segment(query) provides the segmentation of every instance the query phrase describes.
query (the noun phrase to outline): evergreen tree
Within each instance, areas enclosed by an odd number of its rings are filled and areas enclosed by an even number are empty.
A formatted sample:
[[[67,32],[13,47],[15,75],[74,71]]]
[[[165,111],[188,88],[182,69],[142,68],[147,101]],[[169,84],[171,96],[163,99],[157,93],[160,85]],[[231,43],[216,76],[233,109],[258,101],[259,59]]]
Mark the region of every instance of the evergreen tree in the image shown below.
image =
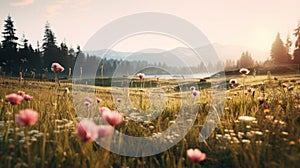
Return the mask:
[[[20,71],[25,72],[36,71],[36,69],[40,69],[40,57],[38,53],[33,49],[31,44],[29,42],[27,38],[26,38],[24,34],[22,38],[21,37],[21,42],[19,50],[20,60]]]
[[[294,36],[296,37],[295,46],[294,52],[293,54],[294,58],[294,62],[298,64],[300,64],[300,22],[299,20],[298,26],[295,30],[294,28]]]
[[[61,64],[62,64],[59,59],[59,57],[60,49],[57,47],[56,42],[56,38],[50,27],[50,24],[47,22],[45,26],[45,30],[43,42],[42,46],[43,52],[42,51],[43,58],[42,56],[43,62],[43,68],[51,66],[52,63],[54,62],[58,62]]]
[[[20,63],[19,68],[20,66],[20,71],[24,72],[24,70],[28,68],[28,60],[31,54],[32,54],[29,49],[28,38],[27,40],[24,34],[23,35],[21,39],[21,42],[19,50],[19,54],[18,52],[20,59]]]
[[[238,62],[238,68],[252,68],[254,65],[254,61],[251,55],[248,51],[244,52],[243,52]]]
[[[271,52],[271,57],[272,61],[276,64],[285,63],[287,62],[285,61],[289,59],[288,53],[286,47],[285,47],[283,42],[280,37],[280,34],[278,33],[275,40],[272,45]]]
[[[284,57],[283,58],[283,63],[287,63],[288,64],[292,63],[292,55],[290,53],[290,49],[292,45],[292,42],[290,38],[290,35],[288,35],[286,41],[285,45],[286,51],[286,55],[288,56]]]
[[[57,47],[56,44],[56,38],[50,27],[50,24],[47,22],[45,26],[45,30],[43,42],[44,40],[44,42],[42,46],[43,49],[46,50],[52,47]]]
[[[15,42],[19,39],[18,38],[15,34],[16,29],[14,27],[14,23],[12,19],[11,20],[11,16],[8,16],[6,20],[5,21],[4,28],[4,32],[2,32],[4,40],[2,41],[3,47],[4,48],[8,49],[12,49],[16,51],[17,47],[17,42]]]
[[[2,51],[0,55],[0,60],[3,66],[4,71],[8,73],[7,74],[13,73],[14,74],[18,74],[19,69],[14,67],[18,67],[19,65],[19,56],[17,53],[17,43],[18,37],[17,37],[15,32],[16,30],[14,27],[14,23],[11,17],[9,15],[5,21],[4,27],[4,31],[2,32],[4,40],[3,38],[2,43]]]

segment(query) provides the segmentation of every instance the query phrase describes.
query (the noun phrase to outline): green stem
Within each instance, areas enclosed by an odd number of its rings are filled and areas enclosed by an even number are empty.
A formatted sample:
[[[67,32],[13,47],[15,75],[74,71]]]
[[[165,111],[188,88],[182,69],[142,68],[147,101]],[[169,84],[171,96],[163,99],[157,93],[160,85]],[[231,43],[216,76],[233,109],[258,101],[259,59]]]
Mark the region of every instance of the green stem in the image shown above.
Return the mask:
[[[140,92],[140,108],[142,111],[143,107],[143,96],[141,90]]]
[[[195,162],[193,160],[192,164],[192,168],[195,168]]]
[[[245,114],[246,113],[245,102],[245,77],[243,74],[243,114]],[[246,114],[246,115],[247,115],[248,114]]]
[[[28,164],[30,168],[32,167],[32,163],[30,149],[29,139],[28,132],[28,128],[26,125],[24,131],[24,136],[27,150]]]
[[[90,119],[91,113],[91,109],[90,111],[88,105],[87,107],[88,117],[86,118]]]
[[[47,131],[45,126],[44,130],[45,129],[43,133],[43,137],[42,148],[42,168],[46,165],[44,165],[45,163],[45,153],[46,145]]]
[[[8,114],[7,121],[8,123],[7,128],[5,134],[5,142],[9,141],[8,140],[8,135],[9,137],[8,133],[9,135],[9,130],[11,126],[11,115],[13,116],[13,120],[15,116],[14,111],[12,105],[10,105],[10,111],[9,112],[10,114]],[[15,124],[14,126],[14,135],[15,133]]]

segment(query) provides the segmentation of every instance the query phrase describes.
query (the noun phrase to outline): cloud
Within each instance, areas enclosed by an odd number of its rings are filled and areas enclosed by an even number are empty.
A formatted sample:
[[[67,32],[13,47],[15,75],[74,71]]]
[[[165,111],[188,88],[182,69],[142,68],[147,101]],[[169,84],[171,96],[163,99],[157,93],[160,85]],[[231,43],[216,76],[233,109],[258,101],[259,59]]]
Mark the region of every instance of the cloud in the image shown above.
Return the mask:
[[[26,6],[31,4],[34,3],[35,0],[20,0],[22,1],[10,3],[10,5],[15,7],[22,6]]]
[[[46,17],[50,18],[61,13],[59,12],[64,8],[60,5],[49,5],[51,6],[47,6],[46,13]]]
[[[63,9],[68,9],[77,10],[81,12],[85,12],[89,10],[89,6],[93,0],[84,0],[86,1],[78,0],[56,0],[53,5],[50,5],[46,7],[46,17],[49,18],[53,17],[53,16],[61,14]]]
[[[57,0],[58,3],[63,4],[67,4],[71,1],[69,0]]]

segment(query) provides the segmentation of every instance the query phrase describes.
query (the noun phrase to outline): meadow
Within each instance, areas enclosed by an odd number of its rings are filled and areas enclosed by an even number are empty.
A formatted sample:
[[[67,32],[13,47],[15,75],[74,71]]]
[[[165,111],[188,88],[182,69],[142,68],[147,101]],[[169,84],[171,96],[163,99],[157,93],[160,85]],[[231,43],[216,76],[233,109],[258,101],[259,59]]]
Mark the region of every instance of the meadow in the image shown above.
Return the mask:
[[[124,99],[115,102],[111,93],[119,89],[117,88],[95,86],[95,93],[87,92],[83,94],[73,94],[71,81],[61,81],[60,86],[55,82],[33,80],[27,79],[21,81],[10,78],[2,78],[0,94],[0,167],[244,167],[295,167],[299,167],[300,163],[300,75],[296,74],[274,76],[270,74],[254,77],[250,75],[245,77],[245,85],[241,86],[243,79],[242,75],[226,76],[227,86],[225,107],[215,130],[204,142],[199,142],[199,134],[208,114],[211,101],[209,81],[203,83],[199,82],[197,94],[193,94],[189,87],[181,92],[176,89],[176,81],[163,80],[154,85],[156,79],[145,79],[143,87],[139,79],[132,80],[135,85],[129,89],[128,95],[135,109],[128,109]],[[75,107],[79,103],[85,104],[86,95],[91,95],[91,106],[86,109],[97,125],[102,118],[98,111],[99,107],[106,107],[124,114],[123,122],[113,127],[119,131],[131,136],[145,137],[157,135],[174,123],[182,104],[181,98],[183,94],[195,100],[188,103],[196,103],[198,108],[195,122],[188,132],[176,145],[165,151],[156,155],[144,157],[135,157],[121,156],[109,151],[90,141],[83,141],[78,135],[78,126],[82,118]],[[24,109],[34,109],[38,114],[38,120],[34,125],[22,126],[14,118]],[[160,103],[164,110],[159,113],[149,102],[149,92],[154,89],[158,89],[165,97],[165,101]],[[6,95],[17,92],[22,91],[32,96],[34,100],[24,101],[14,105],[6,100]],[[206,154],[206,159],[197,162],[191,159],[186,155],[189,148],[197,148]],[[157,116],[146,122],[144,118],[148,114],[141,114],[141,110]],[[84,90],[93,86],[84,85],[85,81],[78,81],[78,86]],[[74,96],[83,102],[73,102]],[[165,141],[171,141],[173,137],[167,137]],[[236,82],[229,81],[236,78]],[[100,98],[97,103],[95,97]],[[188,111],[193,109],[184,108]]]

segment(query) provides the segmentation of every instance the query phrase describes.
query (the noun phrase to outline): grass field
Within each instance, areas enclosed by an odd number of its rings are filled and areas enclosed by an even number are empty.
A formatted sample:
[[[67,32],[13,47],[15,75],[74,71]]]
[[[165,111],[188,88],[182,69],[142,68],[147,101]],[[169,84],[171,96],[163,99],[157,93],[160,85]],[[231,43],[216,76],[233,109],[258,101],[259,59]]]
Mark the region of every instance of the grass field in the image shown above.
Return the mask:
[[[180,93],[176,88],[176,81],[160,81],[160,85],[147,85],[141,88],[138,80],[133,81],[137,84],[127,91],[134,109],[129,109],[124,98],[119,103],[112,98],[112,92],[116,93],[123,88],[96,87],[80,84],[75,84],[82,89],[80,93],[74,94],[72,90],[72,83],[62,81],[59,87],[57,83],[25,80],[21,82],[13,79],[3,78],[0,90],[0,167],[284,167],[295,168],[300,166],[300,76],[291,74],[279,76],[266,75],[245,77],[244,88],[242,85],[242,76],[227,76],[227,81],[234,78],[238,80],[238,84],[233,85],[229,83],[225,98],[226,102],[216,130],[203,142],[199,142],[199,134],[207,116],[212,98],[208,86],[209,80],[204,83],[199,83],[199,95],[193,96],[188,88]],[[157,135],[176,122],[176,118],[180,109],[185,102],[190,103],[188,107],[184,106],[186,112],[193,110],[195,103],[198,109],[195,121],[187,133],[176,145],[165,151],[156,155],[144,157],[135,157],[121,156],[109,151],[94,143],[81,141],[78,137],[76,128],[81,119],[88,114],[98,125],[102,118],[97,109],[104,106],[124,114],[123,122],[114,127],[120,132],[130,136],[146,137]],[[20,126],[15,120],[15,116],[22,110],[28,108],[37,111],[39,116],[37,123],[31,126]],[[5,96],[12,93],[16,93],[20,90],[34,97],[32,101],[23,101],[19,104],[13,105],[5,100]],[[200,162],[194,162],[187,157],[186,151],[191,148],[197,148],[206,154],[206,159]],[[164,101],[157,101],[155,107],[148,102],[151,97],[150,92],[156,89],[164,96]],[[84,103],[84,99],[88,94],[93,100],[91,106],[85,109],[77,104]],[[95,97],[103,99],[100,103],[96,102]],[[165,141],[171,141],[173,137],[167,137]],[[88,92],[89,88],[95,89],[95,92]],[[183,99],[185,94],[191,101]],[[66,92],[65,88],[70,88],[70,93]],[[151,115],[156,117],[145,119]],[[87,113],[78,113],[79,110]],[[78,101],[74,101],[74,95]],[[160,107],[157,111],[156,107]]]

